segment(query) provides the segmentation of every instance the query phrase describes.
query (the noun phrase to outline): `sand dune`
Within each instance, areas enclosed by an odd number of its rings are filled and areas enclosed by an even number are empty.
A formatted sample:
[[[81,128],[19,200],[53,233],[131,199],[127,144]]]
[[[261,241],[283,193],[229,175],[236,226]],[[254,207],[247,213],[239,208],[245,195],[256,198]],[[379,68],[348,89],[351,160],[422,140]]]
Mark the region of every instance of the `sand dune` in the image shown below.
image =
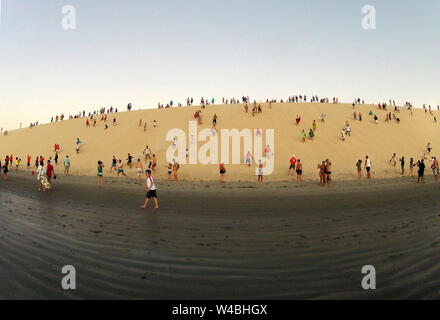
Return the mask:
[[[373,176],[377,178],[387,178],[398,177],[400,169],[392,167],[388,161],[394,151],[399,156],[405,156],[408,165],[410,157],[418,159],[425,153],[427,142],[431,143],[434,157],[440,145],[440,124],[435,123],[432,115],[421,110],[414,110],[412,117],[408,110],[402,108],[399,114],[400,124],[393,121],[385,123],[386,112],[373,105],[359,105],[355,110],[363,115],[363,122],[353,120],[353,107],[348,104],[308,104],[275,103],[270,110],[267,104],[263,104],[263,113],[255,116],[243,111],[243,105],[224,105],[208,106],[202,110],[203,123],[198,127],[199,131],[206,128],[210,128],[213,115],[217,114],[219,118],[217,124],[217,129],[264,129],[275,129],[275,145],[271,146],[275,154],[275,170],[266,180],[279,181],[293,179],[287,176],[290,157],[294,154],[303,162],[304,180],[317,179],[317,163],[329,157],[333,161],[334,180],[348,180],[356,178],[355,162],[359,159],[364,159],[368,153],[373,162]],[[72,173],[80,175],[95,175],[97,160],[103,161],[108,169],[113,155],[125,161],[128,152],[137,158],[142,156],[142,152],[147,144],[158,157],[158,171],[155,177],[166,178],[166,150],[172,144],[165,139],[168,129],[179,128],[186,132],[188,141],[188,121],[193,120],[193,113],[201,107],[182,107],[182,108],[146,110],[116,113],[118,126],[111,126],[112,114],[108,118],[109,130],[104,130],[104,123],[98,120],[97,127],[85,128],[85,119],[76,119],[12,131],[7,136],[0,136],[0,155],[3,159],[7,153],[21,158],[23,168],[27,154],[32,156],[32,165],[37,155],[53,156],[53,145],[57,143],[61,146],[60,161],[68,153],[72,163]],[[182,165],[180,172],[180,178],[191,181],[218,179],[218,165],[199,165]],[[227,173],[226,180],[233,181],[255,180],[255,163],[252,168],[241,165],[227,165]],[[302,129],[309,130],[314,119],[318,122],[315,140],[302,143],[300,133]],[[342,142],[340,136],[346,121],[352,126],[352,135]],[[80,154],[75,155],[75,141],[78,136],[83,142]],[[377,126],[368,114],[370,110],[379,116],[379,122]],[[138,124],[140,119],[149,123],[146,132]],[[300,115],[302,120],[298,127],[295,123],[295,115]],[[319,120],[322,111],[326,116],[326,122],[322,124]],[[128,170],[129,176],[135,177],[135,169]],[[153,120],[158,121],[158,128],[152,128]]]

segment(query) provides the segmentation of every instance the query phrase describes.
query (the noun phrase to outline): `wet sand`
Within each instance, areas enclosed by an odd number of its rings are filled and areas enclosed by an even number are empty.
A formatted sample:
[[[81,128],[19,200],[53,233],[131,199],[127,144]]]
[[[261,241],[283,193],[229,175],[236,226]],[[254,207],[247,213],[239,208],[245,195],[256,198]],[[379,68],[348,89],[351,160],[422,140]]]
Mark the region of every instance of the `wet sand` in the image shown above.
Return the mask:
[[[414,177],[386,180],[336,182],[329,188],[324,189],[315,183],[278,182],[267,184],[248,183],[157,182],[160,210],[153,214],[153,204],[146,210],[140,209],[145,193],[133,180],[107,179],[105,187],[98,190],[92,177],[61,177],[55,183],[55,190],[45,193],[37,192],[37,181],[27,173],[12,174],[7,182],[0,181],[0,299],[327,299],[331,298],[342,299],[440,299],[440,184],[434,183],[429,176],[425,185],[417,185]],[[74,265],[77,273],[77,291],[64,291],[61,287],[61,268],[65,265]],[[374,264],[377,274],[377,291],[364,291],[361,287],[361,267]]]

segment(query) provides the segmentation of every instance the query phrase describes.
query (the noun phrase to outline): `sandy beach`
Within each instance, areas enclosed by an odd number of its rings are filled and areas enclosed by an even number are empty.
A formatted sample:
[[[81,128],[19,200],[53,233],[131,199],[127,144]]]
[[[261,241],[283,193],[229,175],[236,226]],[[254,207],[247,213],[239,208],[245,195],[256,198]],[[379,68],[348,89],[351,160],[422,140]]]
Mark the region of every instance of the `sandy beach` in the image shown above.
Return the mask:
[[[161,209],[156,213],[138,208],[143,203],[144,191],[131,179],[123,181],[108,178],[103,189],[97,188],[93,177],[61,177],[54,183],[55,189],[46,193],[37,192],[36,180],[27,173],[11,174],[7,183],[0,181],[0,299],[292,299],[408,299],[440,299],[440,237],[439,186],[429,177],[424,185],[417,185],[414,178],[404,178],[366,181],[336,182],[325,190],[316,183],[277,182],[259,185],[252,183],[179,182],[157,181]],[[77,291],[64,291],[61,287],[61,267],[72,264],[77,270]],[[361,267],[374,264],[377,274],[377,290],[365,291],[361,289]]]

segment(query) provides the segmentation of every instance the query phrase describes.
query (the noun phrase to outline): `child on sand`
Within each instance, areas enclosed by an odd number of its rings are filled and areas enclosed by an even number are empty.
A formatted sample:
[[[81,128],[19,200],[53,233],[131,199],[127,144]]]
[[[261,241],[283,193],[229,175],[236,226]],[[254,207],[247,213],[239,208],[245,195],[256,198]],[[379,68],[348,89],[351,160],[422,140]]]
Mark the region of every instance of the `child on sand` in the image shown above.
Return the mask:
[[[156,186],[153,179],[151,175],[151,171],[150,170],[146,170],[146,176],[147,182],[144,188],[145,189],[147,190],[147,193],[145,201],[143,206],[140,207],[144,210],[147,206],[150,198],[154,198],[153,199],[155,203],[155,208],[153,209],[159,209],[158,204],[158,202],[156,190]]]
[[[102,187],[103,185],[103,172],[104,164],[100,161],[98,161],[97,170],[97,181],[98,187]]]
[[[307,136],[304,129],[303,129],[301,133],[302,142],[305,143],[306,142],[306,138]]]

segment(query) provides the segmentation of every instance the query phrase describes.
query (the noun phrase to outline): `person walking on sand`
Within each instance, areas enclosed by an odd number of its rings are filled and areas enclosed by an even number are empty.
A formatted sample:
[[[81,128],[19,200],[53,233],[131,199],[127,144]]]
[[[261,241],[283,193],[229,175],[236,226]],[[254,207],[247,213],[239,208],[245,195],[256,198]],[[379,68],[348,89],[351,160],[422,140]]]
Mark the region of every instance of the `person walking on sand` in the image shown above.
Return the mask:
[[[168,165],[167,166],[163,166],[167,168],[168,180],[169,181],[173,180],[172,179],[172,171],[173,165],[172,163],[168,163]]]
[[[294,175],[296,167],[297,161],[297,160],[295,156],[296,155],[292,155],[292,156],[289,161],[290,161],[289,169],[288,174],[289,175],[291,175],[291,170],[292,170]]]
[[[157,159],[155,154],[153,154],[152,159],[152,161],[150,163],[152,164],[151,167],[153,173],[155,173],[155,171],[157,164]]]
[[[364,168],[366,169],[367,175],[367,179],[371,179],[371,158],[370,160],[368,154],[365,159]]]
[[[258,168],[258,177],[257,182],[263,182],[263,166],[261,158],[259,161]]]
[[[413,169],[415,166],[413,158],[411,158],[410,161],[409,165],[410,173],[411,178],[413,175]]]
[[[417,183],[424,183],[424,176],[425,164],[423,159],[418,162],[418,179]]]
[[[178,177],[177,174],[180,167],[179,163],[174,159],[173,161],[174,163],[172,168],[173,168],[174,181],[178,181]]]
[[[303,174],[302,168],[302,164],[300,159],[298,159],[297,162],[297,166],[296,170],[297,176],[297,181],[300,182],[302,181],[302,172]]]
[[[401,165],[401,175],[404,175],[405,159],[403,155],[399,160],[399,161]]]
[[[121,159],[119,159],[118,164],[117,176],[118,178],[120,174],[121,174],[126,177],[128,176],[124,173],[123,165],[124,166]]]
[[[103,177],[103,172],[104,164],[100,161],[98,161],[97,168],[97,181],[98,187],[103,187],[104,182]]]
[[[226,172],[225,165],[224,167],[224,163],[222,160],[219,166],[220,176],[220,182],[223,183],[224,183],[224,176]]]
[[[395,152],[394,154],[393,152],[393,154],[390,160],[389,161],[395,168],[397,163],[396,157],[397,157]]]
[[[156,186],[153,179],[151,175],[151,171],[150,170],[146,170],[146,184],[144,188],[145,189],[147,190],[147,193],[145,201],[143,206],[141,206],[142,209],[146,209],[147,205],[148,205],[149,199],[153,198],[153,199],[155,203],[155,210],[159,209],[156,188]]]
[[[253,157],[251,152],[249,151],[248,151],[245,156],[245,164],[249,166],[247,167],[250,167],[252,163]]]
[[[361,161],[360,158],[356,164],[356,165],[358,176],[359,181],[361,178],[362,180],[362,159]]]
[[[313,131],[316,131],[317,129],[317,125],[315,120],[314,119],[312,125]]]
[[[113,170],[113,168],[116,172],[117,170],[117,160],[115,156],[116,155],[113,155],[112,162],[110,170],[110,174]]]
[[[322,161],[322,163],[318,164],[319,173],[320,181],[320,185],[324,186],[326,184],[325,179],[326,178],[325,175],[325,161]]]
[[[306,138],[307,136],[304,129],[303,129],[301,133],[301,138],[303,143],[307,142],[306,141]]]
[[[56,177],[53,165],[51,164],[51,160],[48,160],[47,163],[46,175],[47,179],[50,184],[52,183],[52,177]]]
[[[68,155],[67,154],[64,160],[64,173],[66,177],[69,173],[71,164],[70,161],[70,160]]]
[[[38,191],[45,191],[45,187],[43,183],[43,179],[46,175],[46,171],[44,167],[44,162],[42,161],[40,161],[39,166],[36,172],[36,176],[38,181],[39,181],[39,186]]]
[[[132,164],[133,156],[130,155],[130,153],[128,153],[128,158],[125,160],[127,160],[127,164],[130,168],[131,170],[132,168]]]
[[[434,157],[433,160],[432,168],[434,176],[435,181],[438,181],[439,174],[440,172],[439,163],[436,157]]]
[[[325,164],[325,185],[329,185],[332,180],[331,173],[332,175],[332,168],[331,170],[332,165],[331,161],[328,159],[326,159]]]
[[[136,164],[137,180],[137,181],[140,185],[141,180],[141,176],[144,171],[143,166],[140,159],[139,158]]]
[[[148,145],[146,145],[146,149],[145,147],[143,154],[144,152],[145,159],[145,163],[147,163],[150,158],[151,154],[151,151]]]
[[[345,135],[346,133],[344,127],[341,132],[341,139],[344,143],[345,139]]]

